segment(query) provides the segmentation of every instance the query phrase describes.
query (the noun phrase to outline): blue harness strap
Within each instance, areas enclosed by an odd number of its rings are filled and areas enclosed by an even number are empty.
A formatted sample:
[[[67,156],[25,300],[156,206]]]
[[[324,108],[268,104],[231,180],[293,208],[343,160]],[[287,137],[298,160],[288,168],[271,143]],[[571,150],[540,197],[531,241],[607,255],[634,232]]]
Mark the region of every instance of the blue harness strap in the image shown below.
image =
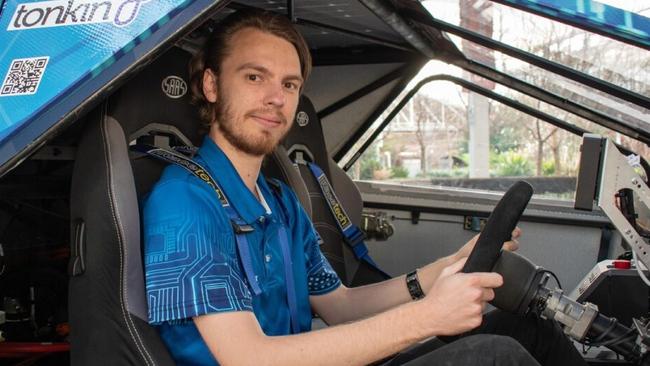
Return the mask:
[[[288,305],[290,310],[292,331],[295,334],[299,333],[300,329],[297,311],[297,305],[295,285],[293,270],[292,261],[287,232],[285,226],[283,225],[279,228],[278,232],[283,258],[285,272],[287,296]]]
[[[327,205],[335,220],[339,229],[343,236],[345,242],[352,250],[355,256],[358,260],[363,261],[383,275],[387,278],[391,277],[377,266],[370,256],[366,245],[364,241],[366,235],[357,226],[353,224],[340,202],[324,172],[319,166],[311,162],[307,162],[309,169],[318,183]]]
[[[177,152],[143,144],[131,145],[132,150],[143,153],[163,161],[177,165],[187,170],[213,188],[217,195],[218,199],[225,210],[231,222],[235,235],[237,249],[245,274],[253,293],[257,296],[261,294],[262,290],[259,284],[253,268],[249,245],[246,234],[253,232],[254,228],[245,222],[229,202],[224,192],[216,181],[210,175],[207,170],[191,159]],[[290,313],[292,332],[295,334],[301,332],[298,319],[296,294],[290,247],[286,229],[283,224],[278,231],[278,239],[282,250],[286,282],[287,300]]]

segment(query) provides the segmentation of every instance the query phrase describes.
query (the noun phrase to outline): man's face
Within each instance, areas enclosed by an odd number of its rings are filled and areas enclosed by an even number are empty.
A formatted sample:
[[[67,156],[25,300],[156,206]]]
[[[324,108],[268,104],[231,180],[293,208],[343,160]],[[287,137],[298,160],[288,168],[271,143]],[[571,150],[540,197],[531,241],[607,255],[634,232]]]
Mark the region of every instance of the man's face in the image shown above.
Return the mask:
[[[249,155],[260,156],[270,153],[291,127],[297,106],[302,82],[300,62],[295,47],[286,40],[253,28],[244,28],[231,37],[229,54],[222,60],[220,74],[215,76],[209,69],[204,76],[204,93],[208,101],[217,103],[217,120],[209,133],[214,137],[222,137],[235,148]]]

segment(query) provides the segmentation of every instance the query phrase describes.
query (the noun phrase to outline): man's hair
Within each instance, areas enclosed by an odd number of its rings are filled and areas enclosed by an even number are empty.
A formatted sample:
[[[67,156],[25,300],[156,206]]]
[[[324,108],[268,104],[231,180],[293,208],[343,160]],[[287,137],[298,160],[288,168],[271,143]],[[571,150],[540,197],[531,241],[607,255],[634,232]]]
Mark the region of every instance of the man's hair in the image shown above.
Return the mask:
[[[233,36],[239,31],[245,28],[253,28],[281,38],[289,42],[295,47],[300,61],[302,79],[306,81],[311,71],[311,56],[306,42],[286,16],[271,12],[251,9],[239,11],[228,16],[213,29],[203,47],[192,59],[190,63],[190,79],[192,95],[192,101],[199,109],[199,113],[204,126],[209,128],[216,117],[217,109],[217,103],[210,103],[203,94],[203,76],[206,69],[211,69],[218,78],[223,60],[227,57],[232,48],[238,46],[231,43]]]

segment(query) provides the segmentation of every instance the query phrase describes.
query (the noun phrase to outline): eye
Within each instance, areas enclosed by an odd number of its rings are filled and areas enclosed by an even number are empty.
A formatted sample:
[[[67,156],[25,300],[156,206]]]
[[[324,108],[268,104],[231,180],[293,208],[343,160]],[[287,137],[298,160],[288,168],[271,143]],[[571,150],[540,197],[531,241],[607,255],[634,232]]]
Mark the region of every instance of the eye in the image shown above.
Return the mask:
[[[285,88],[289,90],[295,90],[299,89],[300,86],[297,83],[293,82],[285,82],[284,85]]]
[[[260,75],[256,74],[247,74],[246,77],[249,81],[255,82],[259,82],[262,79]]]

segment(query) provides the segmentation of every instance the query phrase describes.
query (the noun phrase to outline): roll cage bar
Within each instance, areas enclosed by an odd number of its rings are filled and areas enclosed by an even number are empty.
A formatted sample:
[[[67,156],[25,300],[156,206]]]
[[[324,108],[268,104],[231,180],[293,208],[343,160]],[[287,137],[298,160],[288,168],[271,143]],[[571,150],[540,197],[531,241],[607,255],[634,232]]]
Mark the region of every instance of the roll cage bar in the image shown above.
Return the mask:
[[[296,0],[285,0],[287,16],[298,25],[345,35],[368,43],[361,47],[363,54],[350,54],[345,48],[329,47],[315,50],[317,65],[389,62],[404,62],[406,67],[389,72],[322,108],[318,112],[321,119],[353,103],[373,91],[399,79],[374,110],[359,126],[334,154],[334,160],[339,161],[366,132],[373,123],[404,89],[428,59],[438,59],[498,83],[642,142],[650,145],[650,131],[642,126],[620,120],[549,92],[490,67],[469,59],[454,45],[445,32],[454,34],[468,40],[503,53],[644,108],[650,109],[650,98],[494,40],[474,32],[431,17],[420,3],[368,0],[359,1],[404,39],[404,43],[299,17],[296,11],[299,4]],[[13,143],[0,145],[0,155],[11,156],[0,166],[0,176],[15,166],[32,152],[45,144],[47,135],[51,135],[64,128],[135,73],[145,64],[182,39],[182,37],[225,7],[236,10],[250,5],[224,0],[219,2],[200,1],[186,8],[178,21],[161,26],[162,34],[135,46],[133,55],[106,67],[102,75],[67,96],[65,101],[57,102],[34,117],[32,125],[36,127],[50,125],[46,132],[31,138],[32,131],[17,136]],[[548,9],[542,9],[529,0],[492,0],[492,1],[543,16],[646,49],[650,47],[650,38],[609,29],[601,29],[594,24],[577,21],[560,12],[554,14]],[[551,123],[568,128],[554,120],[539,117]],[[373,55],[374,61],[368,62],[367,55]],[[127,67],[124,62],[132,62]]]
[[[365,3],[372,3],[382,11],[377,11],[371,8],[378,16],[389,14],[401,18],[403,23],[415,24],[431,27],[441,33],[448,32],[480,45],[500,52],[574,81],[644,108],[650,109],[650,98],[533,54],[497,41],[470,30],[431,17],[427,17],[406,7],[400,9],[392,8],[375,0],[361,0]],[[650,134],[647,128],[617,119],[550,92],[485,65],[465,57],[448,38],[443,37],[447,42],[437,54],[437,58],[477,75],[522,93],[642,142],[650,146]],[[446,80],[458,84],[471,90],[578,135],[588,131],[564,122],[556,118],[462,79],[448,75],[437,75],[423,80],[412,90],[417,90],[427,83],[436,80]],[[528,0],[491,0],[499,3],[546,17],[643,48],[650,49],[650,42],[645,38],[609,30],[594,32],[594,24],[585,24],[578,22],[564,14],[557,19],[531,5],[520,5]],[[344,165],[344,170],[349,169],[352,165],[415,93],[409,92],[389,114],[367,140]],[[364,135],[378,116],[374,119],[368,119],[333,157],[338,163],[346,155],[360,137]],[[431,53],[428,47],[420,51],[425,54]]]
[[[589,131],[564,121],[549,114],[492,91],[477,84],[455,76],[444,74],[439,74],[424,78],[409,91],[391,111],[365,142],[342,168],[347,171],[374,141],[377,137],[396,116],[400,111],[423,86],[435,81],[446,81],[454,83],[490,99],[495,100],[503,104],[565,130],[577,136],[581,136]],[[618,149],[628,154],[632,152],[626,148],[617,144]],[[650,166],[643,162],[644,168],[650,172]]]

